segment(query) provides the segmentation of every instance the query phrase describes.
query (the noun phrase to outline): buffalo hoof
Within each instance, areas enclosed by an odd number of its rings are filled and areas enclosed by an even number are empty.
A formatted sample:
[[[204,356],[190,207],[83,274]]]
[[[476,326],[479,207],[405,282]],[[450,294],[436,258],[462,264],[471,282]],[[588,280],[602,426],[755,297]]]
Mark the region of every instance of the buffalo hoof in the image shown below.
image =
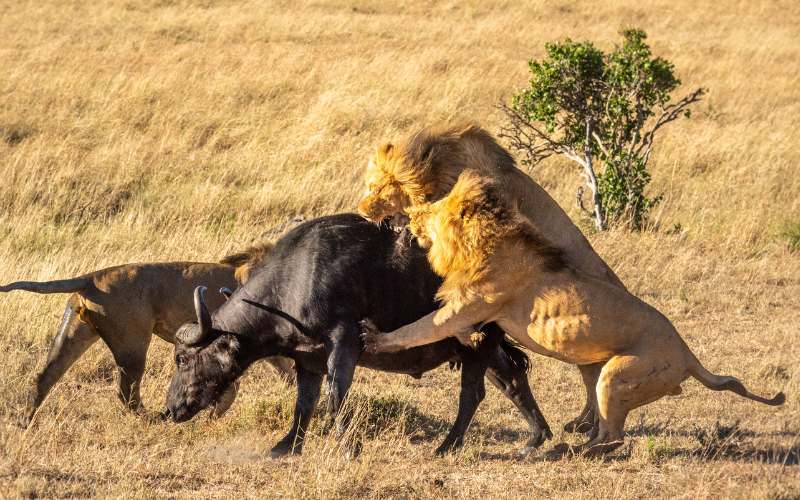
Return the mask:
[[[457,438],[453,439],[447,438],[435,451],[435,456],[440,457],[453,452],[463,446],[463,438]]]
[[[552,432],[548,429],[544,429],[533,433],[525,445],[514,453],[515,458],[520,459],[525,458],[544,444],[546,440],[552,439]]]
[[[284,457],[288,455],[303,455],[303,449],[298,446],[293,447],[289,446],[282,446],[279,442],[276,446],[269,451],[269,458],[279,458]]]
[[[283,440],[276,444],[270,451],[270,458],[277,459],[289,455],[298,455],[302,454],[302,443],[296,442],[293,439],[289,441]]]

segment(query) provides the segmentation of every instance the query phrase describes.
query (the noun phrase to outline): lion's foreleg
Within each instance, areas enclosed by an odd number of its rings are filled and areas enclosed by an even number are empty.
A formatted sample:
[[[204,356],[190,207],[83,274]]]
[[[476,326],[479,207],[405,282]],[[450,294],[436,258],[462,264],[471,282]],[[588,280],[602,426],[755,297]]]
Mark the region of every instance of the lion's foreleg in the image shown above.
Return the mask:
[[[475,303],[455,309],[447,303],[439,310],[433,312],[414,322],[389,333],[379,333],[372,328],[366,327],[362,337],[365,349],[369,352],[396,352],[422,345],[433,343],[452,336],[460,337],[466,334],[467,338],[474,330],[474,325],[479,324],[492,319],[493,310],[487,303]]]

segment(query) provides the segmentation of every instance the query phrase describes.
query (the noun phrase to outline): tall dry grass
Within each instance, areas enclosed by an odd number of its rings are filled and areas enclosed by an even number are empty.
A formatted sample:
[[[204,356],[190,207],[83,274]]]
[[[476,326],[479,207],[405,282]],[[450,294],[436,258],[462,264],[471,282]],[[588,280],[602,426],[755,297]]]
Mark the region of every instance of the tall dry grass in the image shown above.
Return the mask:
[[[351,210],[358,195],[360,172],[376,143],[437,120],[475,119],[495,131],[501,118],[493,106],[526,82],[526,59],[542,55],[545,41],[568,36],[610,46],[619,27],[636,24],[648,32],[656,53],[673,61],[687,88],[703,85],[711,90],[692,118],[666,129],[653,159],[653,189],[667,195],[655,215],[658,228],[652,232],[590,234],[592,243],[633,290],[672,318],[690,345],[711,370],[739,375],[758,392],[787,391],[788,404],[774,410],[688,382],[683,396],[661,400],[634,413],[628,421],[629,443],[612,461],[544,460],[544,452],[519,463],[508,457],[524,440],[524,424],[508,402],[491,388],[461,453],[438,460],[430,455],[455,415],[457,376],[442,368],[419,380],[361,370],[353,389],[358,406],[373,410],[358,429],[367,433],[361,459],[344,461],[330,437],[314,435],[302,457],[271,462],[264,452],[287,428],[294,392],[259,366],[246,377],[241,396],[225,420],[210,422],[201,417],[186,425],[154,425],[123,412],[114,397],[110,357],[105,346],[95,346],[58,385],[27,432],[13,423],[55,328],[65,297],[17,294],[0,297],[0,348],[0,490],[3,496],[240,496],[347,497],[351,496],[788,497],[800,495],[797,316],[800,293],[800,256],[789,251],[799,219],[800,9],[795,2],[518,2],[496,1],[386,3],[375,1],[277,2],[152,0],[95,2],[21,2],[0,4],[0,281],[56,278],[123,262],[180,259],[211,260],[258,239],[288,219]],[[582,392],[575,369],[537,356],[530,378],[542,407],[556,430],[580,408]],[[531,173],[579,221],[572,199],[580,178],[569,163],[554,158]],[[170,346],[155,342],[142,391],[148,407],[160,406],[171,369]],[[717,419],[727,426],[739,421],[739,433],[710,440]],[[578,439],[557,432],[556,441]]]

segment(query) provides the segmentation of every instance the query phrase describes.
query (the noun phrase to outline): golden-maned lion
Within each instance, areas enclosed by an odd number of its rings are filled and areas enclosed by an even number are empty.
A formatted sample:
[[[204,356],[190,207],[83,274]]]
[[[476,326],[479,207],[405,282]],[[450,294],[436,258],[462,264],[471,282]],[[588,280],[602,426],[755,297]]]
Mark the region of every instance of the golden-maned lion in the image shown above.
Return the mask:
[[[455,336],[465,341],[476,323],[495,322],[509,335],[532,351],[573,364],[603,364],[596,388],[599,418],[596,435],[577,450],[593,454],[611,451],[622,443],[624,423],[629,411],[667,395],[681,393],[680,384],[691,375],[711,390],[729,390],[747,398],[771,405],[784,403],[782,392],[770,399],[752,395],[737,378],[712,374],[703,367],[667,319],[658,311],[621,288],[570,267],[560,251],[546,240],[501,197],[496,187],[472,171],[465,171],[449,195],[435,203],[409,211],[411,230],[428,250],[429,260],[434,270],[445,278],[438,295],[443,304],[440,310],[384,336],[369,328],[365,335],[365,348],[370,351],[397,351]]]
[[[367,192],[357,207],[361,215],[377,223],[389,217],[401,220],[408,207],[438,200],[448,193],[463,170],[472,169],[495,182],[505,198],[513,201],[535,229],[564,251],[565,257],[571,266],[589,275],[623,288],[622,282],[594,250],[588,241],[563,210],[533,179],[517,168],[513,157],[488,133],[475,124],[466,124],[449,127],[422,129],[398,144],[383,144],[370,160],[365,177]],[[601,366],[585,365],[580,368],[587,395],[586,404],[580,414],[563,428],[569,432],[590,430],[594,417],[594,388]]]
[[[140,385],[145,366],[146,354],[153,333],[169,343],[175,343],[175,333],[180,326],[196,317],[191,296],[195,288],[202,285],[215,288],[236,288],[237,282],[246,282],[251,268],[269,252],[271,244],[255,245],[243,252],[228,256],[219,263],[181,262],[130,264],[99,270],[76,278],[44,282],[20,281],[0,287],[0,292],[19,290],[41,293],[71,293],[56,336],[53,340],[45,366],[36,376],[35,386],[31,389],[25,411],[20,420],[21,426],[27,426],[50,390],[76,360],[98,339],[102,339],[111,351],[119,372],[118,396],[131,410],[140,408]],[[293,361],[275,356],[268,360],[281,375],[290,379],[294,378]],[[213,412],[214,417],[222,415],[233,402],[236,393],[234,387],[220,402]],[[215,309],[224,301],[223,294],[212,294],[209,305]]]

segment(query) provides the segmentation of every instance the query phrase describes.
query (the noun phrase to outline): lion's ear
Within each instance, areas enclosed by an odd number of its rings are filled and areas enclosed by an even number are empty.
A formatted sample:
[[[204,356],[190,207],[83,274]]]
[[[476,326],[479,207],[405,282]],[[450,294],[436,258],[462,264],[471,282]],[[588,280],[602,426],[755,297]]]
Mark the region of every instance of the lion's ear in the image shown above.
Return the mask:
[[[377,148],[376,157],[377,162],[385,159],[391,156],[394,146],[392,143],[386,143],[381,145]]]

